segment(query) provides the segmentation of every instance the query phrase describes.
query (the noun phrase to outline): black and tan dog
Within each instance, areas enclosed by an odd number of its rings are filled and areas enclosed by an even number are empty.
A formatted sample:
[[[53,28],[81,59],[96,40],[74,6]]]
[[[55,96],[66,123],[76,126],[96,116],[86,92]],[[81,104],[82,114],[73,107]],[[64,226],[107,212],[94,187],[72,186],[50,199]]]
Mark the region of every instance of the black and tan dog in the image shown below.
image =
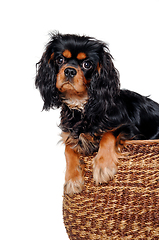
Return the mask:
[[[83,177],[82,170],[79,166],[79,158],[80,154],[89,154],[98,151],[93,163],[94,171],[94,179],[97,184],[108,181],[117,173],[118,154],[116,150],[119,143],[129,139],[152,139],[159,138],[159,105],[148,98],[128,90],[120,90],[119,75],[112,61],[112,57],[106,44],[93,38],[75,35],[63,35],[58,33],[51,35],[51,39],[46,48],[40,61],[37,65],[36,87],[40,90],[41,95],[44,101],[43,109],[48,110],[51,108],[57,108],[61,107],[61,125],[63,142],[65,143],[66,168],[65,187],[68,194],[76,193],[82,190],[83,182]]]

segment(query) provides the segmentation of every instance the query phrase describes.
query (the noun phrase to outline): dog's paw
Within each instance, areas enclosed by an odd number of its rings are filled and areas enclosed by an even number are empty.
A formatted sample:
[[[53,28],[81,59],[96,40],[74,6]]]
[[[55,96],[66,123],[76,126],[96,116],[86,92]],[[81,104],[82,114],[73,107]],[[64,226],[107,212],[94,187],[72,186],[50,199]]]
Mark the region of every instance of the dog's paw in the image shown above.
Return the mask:
[[[118,170],[117,164],[118,160],[117,155],[115,152],[111,154],[110,153],[107,155],[103,154],[99,151],[95,158],[94,157],[93,168],[93,177],[96,184],[107,182],[112,179],[117,172],[117,168]]]
[[[66,194],[71,195],[75,194],[76,193],[80,193],[82,190],[83,189],[84,181],[82,177],[77,177],[79,178],[75,177],[77,178],[71,179],[67,182],[66,182],[64,187],[65,191]]]

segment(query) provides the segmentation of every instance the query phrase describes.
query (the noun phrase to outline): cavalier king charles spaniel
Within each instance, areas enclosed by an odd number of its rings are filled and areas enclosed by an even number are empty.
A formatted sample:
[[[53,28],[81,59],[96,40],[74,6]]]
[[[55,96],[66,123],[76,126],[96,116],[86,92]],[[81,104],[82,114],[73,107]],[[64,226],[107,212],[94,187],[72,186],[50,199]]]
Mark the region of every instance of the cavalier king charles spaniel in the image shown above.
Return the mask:
[[[47,45],[41,59],[37,64],[37,72],[35,84],[41,94],[44,104],[43,109],[47,110],[61,107],[61,120],[60,127],[62,131],[62,140],[65,145],[66,166],[65,185],[65,190],[67,194],[71,194],[81,192],[83,185],[83,170],[80,160],[80,155],[88,155],[97,152],[93,164],[93,174],[94,180],[97,184],[109,181],[116,174],[117,170],[119,151],[119,146],[126,140],[151,139],[155,139],[159,138],[159,105],[147,97],[142,96],[137,93],[127,90],[120,90],[119,74],[113,63],[112,58],[107,45],[103,42],[90,37],[66,34],[52,33],[50,42]]]

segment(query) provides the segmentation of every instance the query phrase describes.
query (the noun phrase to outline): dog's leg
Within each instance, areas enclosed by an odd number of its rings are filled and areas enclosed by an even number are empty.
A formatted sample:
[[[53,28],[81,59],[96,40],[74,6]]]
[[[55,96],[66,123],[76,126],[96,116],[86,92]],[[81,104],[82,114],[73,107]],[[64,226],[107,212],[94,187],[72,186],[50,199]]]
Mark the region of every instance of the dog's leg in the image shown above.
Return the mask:
[[[114,177],[114,176],[117,172],[118,155],[117,154],[115,150],[116,139],[115,139],[114,135],[110,132],[104,134],[100,142],[99,149],[97,154],[94,160],[93,169],[93,174],[96,184],[100,183],[107,182]]]
[[[82,167],[80,166],[78,153],[75,152],[70,146],[71,145],[66,145],[65,152],[66,162],[66,166],[65,183],[65,192],[70,195],[74,194],[75,193],[79,193],[82,189],[84,182],[84,180],[82,174]]]

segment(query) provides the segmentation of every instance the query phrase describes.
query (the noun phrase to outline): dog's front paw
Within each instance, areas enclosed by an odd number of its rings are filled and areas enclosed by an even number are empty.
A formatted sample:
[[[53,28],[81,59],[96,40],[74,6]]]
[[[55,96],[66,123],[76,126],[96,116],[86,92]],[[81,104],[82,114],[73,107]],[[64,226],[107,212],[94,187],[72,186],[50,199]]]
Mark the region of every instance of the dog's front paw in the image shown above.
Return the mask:
[[[117,172],[117,164],[118,160],[117,155],[115,152],[111,154],[110,153],[107,155],[103,154],[100,150],[94,159],[93,166],[93,176],[96,183],[97,184],[107,182],[112,179]]]
[[[64,187],[65,189],[65,193],[71,195],[71,196],[76,193],[80,193],[81,192],[83,188],[84,182],[83,178],[82,177],[80,178],[71,179],[67,182],[66,182]]]
[[[68,145],[66,145],[65,153],[66,159],[66,167],[65,180],[65,184],[64,189],[66,194],[73,195],[74,193],[78,193],[82,191],[83,186],[84,182],[83,172],[84,168],[83,164],[81,164],[79,160],[79,156],[77,152],[76,152]]]

